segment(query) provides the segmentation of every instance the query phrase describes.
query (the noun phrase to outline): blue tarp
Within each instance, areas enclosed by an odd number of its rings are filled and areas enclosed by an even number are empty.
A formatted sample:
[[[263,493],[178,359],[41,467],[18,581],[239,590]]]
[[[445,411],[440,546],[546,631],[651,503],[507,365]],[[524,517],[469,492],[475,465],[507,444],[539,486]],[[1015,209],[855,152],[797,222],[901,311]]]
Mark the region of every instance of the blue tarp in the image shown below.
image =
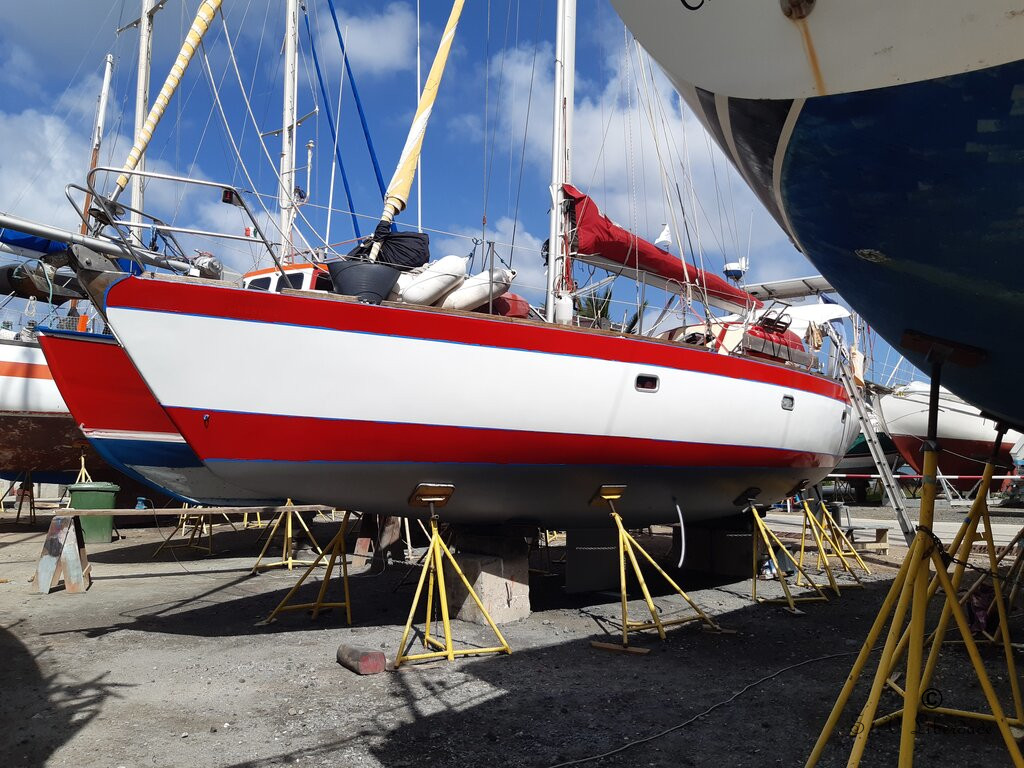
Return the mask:
[[[67,250],[68,244],[61,241],[56,241],[31,235],[9,228],[0,228],[0,243],[17,248],[45,254],[53,254]]]

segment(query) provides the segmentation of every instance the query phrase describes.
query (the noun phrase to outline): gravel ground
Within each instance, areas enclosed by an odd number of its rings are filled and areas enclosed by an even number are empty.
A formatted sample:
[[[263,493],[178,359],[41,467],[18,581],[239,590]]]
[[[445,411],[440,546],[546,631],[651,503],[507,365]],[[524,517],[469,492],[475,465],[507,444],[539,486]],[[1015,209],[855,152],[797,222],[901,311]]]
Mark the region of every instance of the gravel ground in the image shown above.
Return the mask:
[[[394,658],[418,572],[401,565],[352,576],[353,628],[336,611],[313,623],[305,613],[286,614],[272,626],[257,626],[295,581],[296,574],[280,570],[249,576],[258,548],[258,531],[218,532],[214,557],[182,549],[151,559],[160,533],[154,529],[126,530],[127,539],[108,545],[89,545],[95,580],[88,593],[36,595],[30,583],[46,520],[33,527],[0,521],[0,646],[2,677],[0,757],[3,766],[259,766],[290,765],[375,766],[549,766],[618,751],[583,763],[590,766],[803,766],[887,589],[902,550],[872,560],[866,589],[844,589],[840,599],[804,604],[802,617],[749,601],[749,583],[682,574],[681,583],[731,634],[717,634],[689,625],[670,629],[666,643],[652,633],[634,640],[648,655],[629,655],[593,649],[589,640],[616,640],[618,594],[565,595],[560,574],[536,574],[531,584],[534,614],[502,627],[514,654],[420,664],[369,677],[357,677],[334,661],[339,642],[382,651]],[[923,717],[919,729],[917,764],[1012,765],[996,730],[986,723]],[[948,706],[984,707],[959,646],[947,648],[934,684]],[[894,765],[899,727],[878,730],[870,741],[864,765]],[[846,765],[856,713],[847,713],[820,766]],[[455,621],[456,638],[465,643],[491,644],[485,628]],[[663,615],[679,615],[682,600],[661,590],[656,602]],[[996,651],[985,654],[1005,702],[1008,686]],[[318,539],[329,540],[333,525],[317,523]],[[759,592],[780,594],[777,583],[759,582]],[[853,694],[856,707],[867,698],[866,681]],[[654,536],[650,549],[665,551],[668,537]],[[632,601],[631,616],[642,617],[643,601]],[[895,706],[887,695],[883,712]]]

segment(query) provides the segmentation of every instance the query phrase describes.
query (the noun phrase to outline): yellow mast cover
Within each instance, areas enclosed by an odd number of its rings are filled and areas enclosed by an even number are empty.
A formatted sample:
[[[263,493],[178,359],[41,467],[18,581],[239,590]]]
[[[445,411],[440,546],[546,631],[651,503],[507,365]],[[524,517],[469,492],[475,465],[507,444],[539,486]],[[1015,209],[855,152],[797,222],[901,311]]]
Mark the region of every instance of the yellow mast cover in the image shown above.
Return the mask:
[[[150,141],[157,125],[162,117],[190,62],[222,3],[222,0],[203,0],[175,61],[135,141],[123,168],[123,172],[118,178],[111,198],[116,200],[129,181],[128,173],[136,168]]]

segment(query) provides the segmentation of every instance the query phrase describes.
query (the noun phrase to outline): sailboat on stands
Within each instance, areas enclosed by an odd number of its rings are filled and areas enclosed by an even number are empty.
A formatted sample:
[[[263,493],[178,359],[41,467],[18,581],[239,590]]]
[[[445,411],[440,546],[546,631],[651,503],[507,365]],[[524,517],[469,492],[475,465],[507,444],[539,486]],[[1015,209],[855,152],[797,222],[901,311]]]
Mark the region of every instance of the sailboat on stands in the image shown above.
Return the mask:
[[[422,482],[453,483],[456,491],[440,513],[448,521],[475,523],[521,522],[571,526],[599,525],[605,513],[587,504],[599,485],[618,482],[629,487],[617,508],[628,523],[675,521],[677,502],[690,521],[736,514],[751,500],[774,502],[828,474],[846,451],[855,430],[846,393],[837,382],[789,364],[734,354],[719,354],[703,346],[622,333],[387,301],[402,269],[428,261],[426,235],[391,232],[391,222],[405,206],[423,136],[463,3],[455,2],[375,234],[347,259],[329,263],[334,294],[313,290],[255,291],[199,278],[150,273],[128,277],[103,255],[77,244],[71,251],[79,278],[105,316],[149,392],[205,467],[222,481],[271,497],[289,497],[380,513],[406,513],[409,494]],[[564,174],[555,172],[549,316],[559,302],[559,275],[573,255]],[[687,265],[688,284],[711,296],[719,280]],[[323,396],[294,398],[291,384],[297,380],[325,383]],[[556,136],[573,101],[570,87],[556,102]],[[758,300],[725,283],[736,309],[757,306]],[[568,147],[556,141],[554,167],[565,169]],[[560,22],[559,51],[565,43],[565,25]]]

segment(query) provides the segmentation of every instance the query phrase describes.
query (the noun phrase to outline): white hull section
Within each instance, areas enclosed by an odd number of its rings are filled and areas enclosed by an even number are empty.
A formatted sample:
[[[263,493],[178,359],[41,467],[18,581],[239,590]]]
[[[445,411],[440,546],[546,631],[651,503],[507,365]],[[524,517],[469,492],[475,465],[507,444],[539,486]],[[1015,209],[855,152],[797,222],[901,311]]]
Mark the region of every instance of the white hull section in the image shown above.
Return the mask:
[[[878,410],[886,430],[893,437],[906,436],[924,439],[927,434],[929,391],[927,384],[915,382],[878,399]],[[996,437],[996,421],[982,417],[980,410],[943,390],[940,394],[937,433],[938,440],[953,440],[991,443]],[[1022,438],[1021,433],[1010,429],[1004,437],[1004,442],[1013,443]]]
[[[69,411],[52,377],[41,349],[38,345],[25,342],[0,341],[0,412],[15,414],[23,412],[38,415],[69,416]]]
[[[692,85],[721,95],[754,99],[794,99],[867,90],[979,70],[1019,59],[1024,31],[1024,5],[1018,0],[989,0],[967,3],[957,0],[848,0],[818,2],[805,20],[794,21],[784,15],[778,0],[755,2],[743,0],[611,0],[617,11],[641,44],[655,57],[681,91]]]
[[[304,417],[605,436],[778,449],[803,453],[837,455],[848,443],[847,407],[832,398],[759,382],[655,366],[500,348],[252,322],[111,308],[108,318],[132,359],[163,407]],[[642,373],[659,376],[658,392],[637,392],[634,379]],[[320,397],[300,396],[295,382],[324,382]],[[547,394],[552,381],[565,391],[565,398],[553,404]],[[784,395],[793,397],[798,418],[781,406]],[[181,339],[205,339],[204,344],[184,344]]]

